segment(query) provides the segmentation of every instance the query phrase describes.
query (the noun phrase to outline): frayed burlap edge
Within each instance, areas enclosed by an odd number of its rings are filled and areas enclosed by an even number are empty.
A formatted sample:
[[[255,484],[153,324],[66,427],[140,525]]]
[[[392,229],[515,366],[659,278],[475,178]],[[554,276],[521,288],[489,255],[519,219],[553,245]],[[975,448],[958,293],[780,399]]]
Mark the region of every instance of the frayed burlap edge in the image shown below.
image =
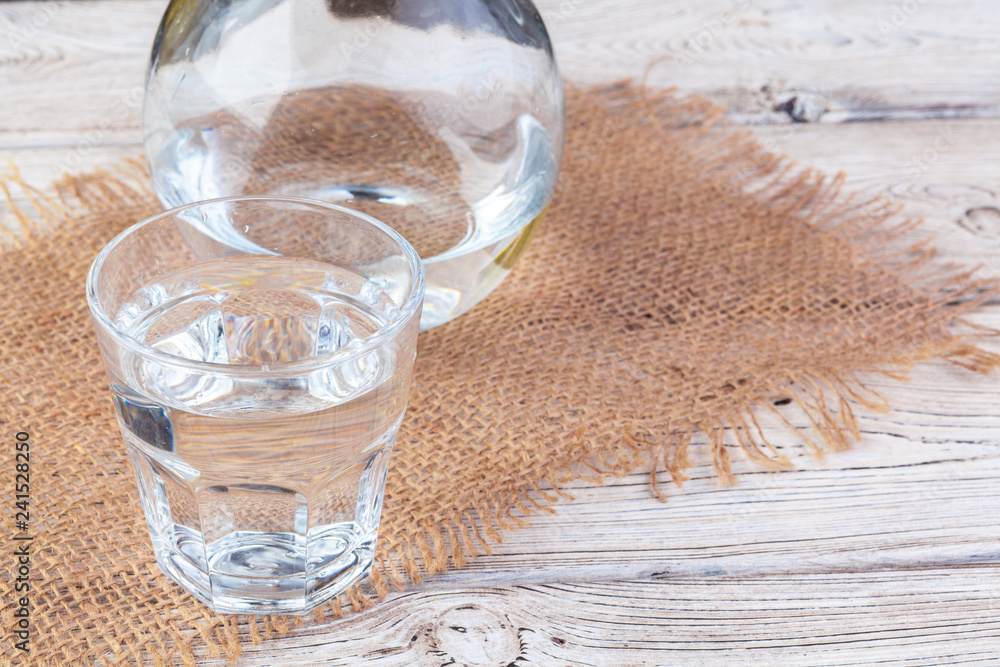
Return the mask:
[[[972,341],[1000,333],[968,322],[964,316],[1000,294],[998,282],[974,277],[977,270],[937,263],[930,243],[900,244],[901,238],[920,224],[917,220],[899,218],[901,206],[842,192],[843,175],[832,177],[799,167],[765,150],[747,133],[725,125],[724,110],[705,100],[691,97],[678,104],[671,91],[646,91],[643,100],[659,129],[698,158],[702,178],[747,191],[762,206],[781,209],[820,229],[836,233],[855,250],[860,269],[892,272],[929,299],[928,308],[947,308],[946,324],[952,333],[905,356],[887,359],[877,367],[852,369],[851,375],[817,368],[791,373],[766,392],[784,396],[794,403],[812,426],[812,434],[793,425],[763,394],[734,398],[734,408],[726,414],[697,414],[685,423],[668,426],[673,436],[666,442],[650,442],[638,433],[622,432],[618,448],[596,447],[580,431],[575,458],[555,468],[548,478],[520,487],[509,487],[481,500],[477,507],[458,512],[444,523],[422,523],[411,540],[381,546],[369,580],[354,587],[313,614],[314,622],[322,622],[328,613],[336,619],[366,609],[394,589],[400,591],[450,567],[458,568],[502,541],[502,531],[525,525],[525,518],[539,511],[551,512],[560,498],[569,497],[564,488],[571,481],[625,475],[647,465],[654,496],[667,500],[658,480],[666,473],[678,487],[687,479],[688,449],[695,434],[706,435],[714,468],[722,483],[734,483],[728,445],[737,445],[752,461],[774,470],[793,467],[791,461],[772,445],[755,416],[760,409],[773,414],[791,434],[818,454],[846,449],[861,436],[852,405],[880,413],[889,410],[888,400],[854,376],[859,373],[874,373],[904,382],[914,364],[940,358],[977,373],[988,373],[1000,367],[1000,356],[980,347]],[[0,227],[0,251],[41,243],[63,224],[111,205],[145,207],[151,215],[159,208],[142,161],[129,160],[114,168],[61,178],[49,194],[26,183],[13,165],[0,183],[0,188],[20,228],[15,231]],[[209,655],[235,662],[241,651],[241,624],[253,645],[288,633],[304,619],[281,616],[218,616],[215,622],[177,631],[179,637],[199,637]],[[115,651],[118,664],[151,658],[156,665],[172,664],[175,656],[188,666],[197,664],[192,648],[180,641],[170,648],[157,639],[142,650]],[[620,83],[579,94],[602,95],[613,112],[614,104],[635,103],[627,83]],[[33,212],[26,212],[14,204],[14,187],[30,202]],[[107,652],[95,647],[95,657]],[[165,653],[154,653],[154,643]]]

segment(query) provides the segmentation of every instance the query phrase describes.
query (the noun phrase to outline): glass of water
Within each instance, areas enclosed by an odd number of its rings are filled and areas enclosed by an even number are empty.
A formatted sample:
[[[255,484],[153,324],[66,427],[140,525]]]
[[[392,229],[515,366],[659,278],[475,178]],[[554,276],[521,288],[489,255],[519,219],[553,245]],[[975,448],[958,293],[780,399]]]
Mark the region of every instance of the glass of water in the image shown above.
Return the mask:
[[[87,293],[120,427],[132,461],[159,568],[216,611],[227,613],[304,613],[360,580],[372,563],[390,452],[405,409],[411,382],[425,278],[418,254],[396,231],[368,216],[331,204],[292,198],[236,197],[192,204],[154,216],[127,229],[99,253],[88,275]]]

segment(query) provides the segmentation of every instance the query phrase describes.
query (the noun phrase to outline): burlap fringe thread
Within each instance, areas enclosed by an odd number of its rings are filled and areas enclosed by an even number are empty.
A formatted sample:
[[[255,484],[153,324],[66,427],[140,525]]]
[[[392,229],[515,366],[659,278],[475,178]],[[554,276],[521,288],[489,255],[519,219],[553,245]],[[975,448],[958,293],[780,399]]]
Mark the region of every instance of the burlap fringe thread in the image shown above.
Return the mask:
[[[476,507],[457,510],[444,523],[424,523],[407,539],[384,545],[378,552],[369,587],[357,585],[313,616],[320,623],[328,611],[335,619],[368,608],[376,599],[452,567],[458,567],[502,541],[501,531],[525,525],[524,517],[554,508],[569,481],[629,473],[645,463],[649,468],[651,490],[661,500],[667,500],[658,481],[664,471],[678,487],[688,479],[689,448],[696,433],[706,434],[715,472],[724,483],[734,483],[727,442],[734,442],[754,462],[774,470],[792,467],[791,461],[769,442],[755,415],[755,408],[767,410],[819,456],[825,450],[844,450],[861,436],[851,403],[876,412],[888,411],[887,400],[851,376],[814,370],[786,375],[783,381],[753,395],[739,396],[728,414],[694,414],[688,423],[669,425],[670,438],[656,442],[647,434],[627,430],[621,434],[621,448],[596,447],[581,429],[573,457],[554,469],[548,479],[530,483],[530,491],[512,486],[481,498]],[[929,344],[904,357],[888,359],[882,368],[866,369],[897,380],[906,380],[913,364],[939,357],[979,374],[1000,368],[1000,356],[969,343],[969,336],[993,336],[999,332],[973,325],[960,317],[1000,294],[996,282],[974,278],[975,270],[933,265],[934,249],[923,243],[890,251],[919,221],[893,222],[899,207],[841,194],[842,176],[830,179],[810,170],[799,170],[781,158],[767,152],[748,135],[722,125],[723,110],[701,99],[690,99],[679,105],[670,91],[645,93],[648,115],[677,146],[695,156],[704,173],[752,193],[758,204],[809,220],[815,227],[840,234],[869,265],[881,265],[936,299],[932,307],[949,306],[951,323],[966,331]],[[14,166],[0,183],[2,192],[21,229],[16,232],[0,227],[0,248],[8,250],[40,242],[76,216],[98,212],[109,206],[132,206],[158,210],[143,163],[133,159],[120,167],[60,179],[52,196],[24,182]],[[240,623],[253,644],[286,634],[303,619],[280,616],[221,617],[193,628],[174,628],[178,637],[199,638],[209,655],[235,661],[241,653]],[[130,646],[108,645],[116,664],[152,659],[157,667],[173,664],[172,654],[189,667],[197,664],[193,650],[181,640],[174,647],[155,636],[145,652]],[[807,419],[819,439],[810,437],[765,399],[768,393],[787,397]],[[630,101],[625,83],[577,95],[603,94],[611,107]],[[14,205],[13,187],[17,187],[35,210],[32,216]],[[658,107],[668,100],[671,117],[664,117]],[[742,388],[730,387],[737,396]]]

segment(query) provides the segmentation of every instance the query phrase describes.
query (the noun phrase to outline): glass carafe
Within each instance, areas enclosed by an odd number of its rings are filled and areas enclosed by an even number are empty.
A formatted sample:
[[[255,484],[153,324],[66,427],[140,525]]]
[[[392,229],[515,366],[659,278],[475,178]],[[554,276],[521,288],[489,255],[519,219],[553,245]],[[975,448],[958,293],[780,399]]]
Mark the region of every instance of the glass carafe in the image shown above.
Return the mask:
[[[278,194],[332,201],[369,214],[399,230],[414,246],[426,265],[427,289],[421,325],[423,330],[448,321],[474,306],[505,277],[529,240],[551,196],[560,164],[564,128],[563,89],[547,33],[539,13],[529,0],[171,0],[157,35],[148,74],[143,122],[145,147],[156,192],[166,207],[237,194]]]

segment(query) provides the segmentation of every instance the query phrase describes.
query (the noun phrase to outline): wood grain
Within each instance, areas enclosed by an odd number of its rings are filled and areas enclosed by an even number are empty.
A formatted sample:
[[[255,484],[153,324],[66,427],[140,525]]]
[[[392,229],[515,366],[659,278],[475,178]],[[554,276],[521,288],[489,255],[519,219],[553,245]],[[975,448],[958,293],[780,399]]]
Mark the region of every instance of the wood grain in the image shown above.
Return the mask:
[[[553,584],[403,594],[355,618],[295,631],[291,636],[256,647],[248,644],[239,662],[246,666],[271,665],[278,655],[283,665],[373,665],[381,667],[412,665],[543,665],[659,665],[692,664],[718,667],[739,664],[788,665],[938,665],[985,664],[997,658],[998,615],[997,565],[947,569],[902,569],[810,575],[707,576],[691,578],[663,573],[638,581]],[[206,658],[203,665],[224,665],[225,661]]]
[[[765,430],[795,464],[793,471],[767,473],[734,456],[740,483],[724,488],[710,473],[703,448],[693,450],[703,464],[682,489],[670,488],[666,506],[651,498],[646,471],[608,480],[600,487],[577,482],[555,515],[539,514],[486,555],[349,619],[305,626],[285,638],[247,644],[239,665],[731,665],[984,665],[1000,661],[1000,523],[1000,378],[974,376],[939,362],[916,367],[909,385],[874,376],[868,383],[892,399],[891,412],[859,415],[863,439],[854,449],[817,459],[764,414]],[[1000,29],[995,4],[984,0],[931,3],[924,0],[707,0],[539,0],[565,76],[580,85],[630,76],[708,96],[723,105],[769,149],[829,173],[845,171],[847,188],[901,201],[910,215],[921,216],[942,257],[1000,277]],[[165,3],[160,0],[78,0],[71,2],[0,3],[0,160],[16,163],[27,181],[43,187],[62,172],[104,167],[141,154],[140,95],[149,47]],[[990,304],[975,320],[1000,328],[1000,304]],[[200,648],[200,665],[226,665]],[[801,430],[807,422],[791,410],[786,416]],[[16,224],[0,203],[0,224]]]
[[[944,5],[918,0],[818,0],[804,5],[784,0],[711,0],[696,4],[681,0],[541,0],[538,4],[550,30],[562,71],[570,81],[587,84],[634,76],[656,86],[677,86],[681,91],[702,93],[727,107],[744,122],[788,121],[788,113],[777,109],[795,97],[803,99],[809,119],[822,107],[822,121],[928,117],[995,116],[1000,108],[1000,78],[994,75],[1000,65],[1000,25],[984,19],[995,7],[989,0],[963,0]],[[154,0],[79,0],[71,2],[0,3],[0,77],[5,103],[0,108],[0,149],[26,144],[48,146],[60,141],[59,132],[74,132],[73,142],[88,131],[139,130],[141,93],[150,47],[165,3]]]
[[[995,13],[995,5],[986,0],[934,4],[915,0],[819,0],[803,3],[780,0],[711,0],[694,4],[680,0],[642,0],[620,3],[577,0],[543,0],[539,5],[551,31],[564,74],[572,81],[597,82],[627,74],[661,87],[670,86],[708,96],[748,123],[789,120],[778,108],[796,97],[808,103],[803,119],[830,121],[980,116],[995,116],[1000,106],[1000,82],[995,75],[1000,54],[996,46],[1000,25],[984,18]]]
[[[13,134],[15,143],[35,142],[38,146],[51,145],[60,133],[72,132],[79,136],[88,131],[102,131],[139,128],[144,76],[156,27],[166,3],[144,0],[82,0],[71,2],[21,2],[0,4],[0,83],[3,87],[5,102],[0,109],[0,127],[5,135]]]

